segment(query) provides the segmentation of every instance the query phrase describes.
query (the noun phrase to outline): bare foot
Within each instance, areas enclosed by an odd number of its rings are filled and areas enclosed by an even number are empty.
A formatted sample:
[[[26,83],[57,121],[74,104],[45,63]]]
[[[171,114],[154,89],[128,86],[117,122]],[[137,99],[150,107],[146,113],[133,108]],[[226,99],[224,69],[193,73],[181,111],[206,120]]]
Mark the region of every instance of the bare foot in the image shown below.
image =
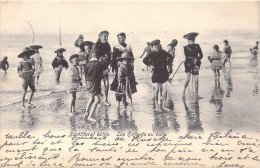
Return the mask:
[[[167,111],[167,112],[171,110],[165,107],[166,106],[161,106],[161,108],[163,111]]]
[[[70,111],[69,116],[75,116],[75,112],[71,112]]]
[[[110,106],[111,105],[108,101],[104,101],[104,105],[106,106]]]
[[[91,117],[90,116],[87,120],[92,122],[96,122],[96,119],[95,119]]]
[[[156,112],[159,112],[160,111],[159,107],[157,107],[153,110]]]
[[[85,112],[84,115],[85,120],[87,117],[88,119],[89,113],[89,112]]]
[[[130,110],[133,111],[134,111],[134,109],[132,105],[130,105]]]
[[[26,106],[32,108],[36,108],[36,106],[30,103]]]
[[[199,95],[195,96],[199,99],[203,99],[204,98]]]

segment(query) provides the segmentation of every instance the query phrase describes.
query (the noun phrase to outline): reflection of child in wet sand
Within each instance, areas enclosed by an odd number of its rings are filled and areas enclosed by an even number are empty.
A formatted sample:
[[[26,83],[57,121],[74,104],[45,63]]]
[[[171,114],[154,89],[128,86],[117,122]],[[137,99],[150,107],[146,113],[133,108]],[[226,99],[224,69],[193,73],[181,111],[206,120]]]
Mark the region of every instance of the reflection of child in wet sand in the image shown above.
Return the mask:
[[[29,99],[28,102],[28,107],[32,107],[34,108],[35,106],[31,104],[31,101],[35,91],[35,86],[33,74],[34,72],[34,60],[29,57],[36,53],[34,52],[36,51],[29,49],[31,48],[26,47],[23,52],[18,55],[18,58],[23,58],[23,60],[19,62],[17,69],[18,72],[20,77],[23,79],[23,90],[22,99],[22,103],[23,109],[25,107],[24,102],[25,102],[25,98],[27,91],[28,86],[29,86],[31,90],[31,94]]]
[[[160,89],[162,92],[162,104],[161,109],[164,111],[169,111],[169,109],[167,107],[166,109],[167,89],[167,83],[169,76],[168,68],[170,60],[168,60],[168,54],[166,51],[162,50],[160,43],[160,40],[155,40],[151,42],[151,45],[153,49],[153,51],[152,53],[147,55],[143,60],[143,63],[148,66],[150,66],[153,70],[152,80],[154,91],[154,100],[156,111],[159,111],[158,98]]]
[[[219,81],[215,81],[215,85],[214,90],[212,94],[212,96],[210,102],[211,103],[216,105],[216,111],[218,112],[222,112],[223,103],[222,102],[225,92],[224,90],[220,88],[220,83]]]
[[[106,68],[108,65],[108,61],[105,59],[101,60],[103,61],[98,61],[96,57],[98,55],[94,52],[92,52],[91,55],[91,57],[89,61],[86,66],[85,72],[86,86],[87,91],[89,92],[91,96],[89,100],[88,101],[86,108],[86,111],[84,115],[85,119],[89,120],[90,121],[97,121],[93,118],[93,114],[95,111],[97,106],[100,102],[101,98],[101,81],[103,77],[103,72]]]
[[[130,101],[130,106],[131,110],[133,110],[132,103],[132,91],[130,85],[130,77],[128,69],[128,60],[134,59],[133,58],[129,56],[128,52],[123,52],[121,57],[119,58],[118,59],[119,63],[118,64],[118,87],[116,95],[116,97],[118,104],[118,108],[120,107],[120,103],[122,100],[123,98],[124,105],[125,110],[126,108],[126,94]]]
[[[82,86],[81,80],[79,72],[79,68],[78,70],[77,66],[79,63],[79,55],[75,54],[69,58],[69,59],[72,64],[71,69],[70,67],[69,80],[69,89],[70,99],[69,97],[70,103],[70,115],[75,115],[75,106],[76,96],[77,88],[80,86]]]
[[[1,62],[0,60],[0,69],[1,69],[5,71],[5,75],[6,73],[7,69],[8,71],[9,65],[9,64],[7,60],[8,60],[8,58],[6,55]]]
[[[218,45],[214,45],[213,47],[214,51],[211,56],[208,57],[211,63],[211,70],[215,71],[214,72],[215,80],[219,80],[220,72],[219,70],[221,70],[223,65],[220,59],[221,59],[221,52],[219,51],[219,47]]]

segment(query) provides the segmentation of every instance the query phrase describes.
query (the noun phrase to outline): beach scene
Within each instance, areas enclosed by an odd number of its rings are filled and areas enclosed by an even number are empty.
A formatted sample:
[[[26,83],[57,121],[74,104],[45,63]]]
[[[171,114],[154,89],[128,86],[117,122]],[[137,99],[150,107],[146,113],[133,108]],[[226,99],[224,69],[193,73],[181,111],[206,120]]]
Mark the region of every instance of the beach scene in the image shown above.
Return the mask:
[[[244,21],[242,27],[225,29],[225,25],[216,27],[210,26],[206,29],[189,28],[184,30],[178,29],[174,30],[166,26],[164,31],[160,26],[160,30],[153,28],[140,31],[140,24],[135,32],[135,29],[129,30],[129,24],[127,30],[123,25],[119,28],[110,30],[109,25],[97,29],[109,31],[108,42],[112,47],[118,43],[116,35],[120,32],[126,32],[126,43],[132,46],[134,58],[134,71],[137,83],[137,92],[132,95],[134,110],[118,108],[114,92],[110,90],[108,96],[111,106],[98,105],[94,115],[96,122],[87,122],[83,116],[90,96],[86,90],[85,78],[83,78],[83,86],[78,88],[76,102],[76,115],[69,116],[68,90],[69,70],[63,69],[59,86],[55,84],[55,74],[52,66],[52,62],[57,53],[53,52],[61,47],[65,48],[64,57],[68,62],[71,55],[79,53],[79,49],[74,46],[74,42],[79,34],[83,34],[85,39],[96,43],[99,31],[92,29],[87,30],[84,26],[74,32],[66,28],[66,16],[59,24],[59,17],[56,18],[54,28],[48,32],[41,31],[37,25],[37,16],[33,16],[30,23],[34,29],[34,35],[26,21],[18,21],[23,27],[15,32],[16,28],[12,28],[13,32],[1,31],[0,42],[0,59],[2,60],[4,56],[8,56],[9,68],[6,74],[0,70],[0,128],[7,130],[33,130],[48,129],[84,131],[129,131],[166,132],[170,133],[191,131],[202,132],[232,129],[238,131],[249,131],[259,132],[260,124],[259,110],[260,106],[259,84],[260,74],[259,66],[254,70],[250,65],[251,54],[250,50],[260,38],[259,29],[251,29],[244,25],[251,21]],[[173,38],[178,40],[178,44],[175,48],[175,57],[173,61],[173,73],[185,58],[183,46],[187,45],[187,40],[182,37],[193,30],[199,33],[195,43],[199,43],[203,53],[203,57],[199,73],[199,92],[203,99],[195,99],[195,85],[192,78],[186,91],[186,99],[181,98],[186,76],[185,69],[182,63],[171,83],[168,83],[166,106],[170,111],[166,112],[162,111],[154,112],[153,93],[153,86],[151,80],[152,73],[147,71],[141,56],[147,43],[159,38],[164,51]],[[32,102],[37,107],[21,109],[22,81],[17,71],[17,66],[21,59],[17,57],[24,47],[35,44],[43,46],[40,52],[43,59],[43,72],[40,77],[39,83],[35,85],[36,89]],[[214,45],[219,45],[221,52],[224,46],[223,41],[227,39],[232,48],[231,67],[228,63],[220,72],[220,79],[216,82],[207,57],[212,54]],[[114,73],[109,71],[109,84],[114,78]],[[30,88],[25,98],[29,98]],[[104,89],[102,82],[102,90]]]

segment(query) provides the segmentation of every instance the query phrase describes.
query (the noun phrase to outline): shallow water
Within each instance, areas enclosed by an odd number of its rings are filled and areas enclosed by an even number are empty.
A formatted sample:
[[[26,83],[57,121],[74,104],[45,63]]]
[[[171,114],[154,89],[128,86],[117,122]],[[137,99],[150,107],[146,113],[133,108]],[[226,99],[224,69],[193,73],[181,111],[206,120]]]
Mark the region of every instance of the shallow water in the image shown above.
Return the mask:
[[[141,69],[145,67],[142,63],[142,59],[138,58],[141,54],[146,42],[161,37],[162,44],[165,45],[174,38],[180,39],[177,48],[176,58],[174,64],[176,68],[184,56],[182,47],[186,42],[182,39],[180,35],[173,32],[162,33],[158,32],[158,34],[137,34],[135,33],[127,35],[127,42],[132,45],[136,59],[135,64],[135,71],[137,82],[140,84],[137,86],[138,92],[133,95],[134,111],[126,110],[121,109],[117,110],[114,92],[109,92],[109,99],[112,105],[109,107],[102,107],[97,110],[95,116],[99,121],[95,123],[89,123],[84,121],[82,112],[88,99],[83,86],[77,94],[77,101],[76,106],[78,114],[74,117],[69,117],[67,109],[68,109],[67,96],[66,92],[68,71],[64,70],[61,77],[61,86],[57,87],[54,84],[54,73],[51,66],[51,62],[55,55],[53,51],[59,46],[55,44],[56,39],[51,35],[39,36],[37,42],[45,47],[41,51],[44,61],[44,71],[36,88],[37,90],[34,97],[33,102],[37,107],[34,109],[20,110],[21,88],[21,81],[16,71],[16,67],[19,60],[16,56],[21,50],[24,44],[16,42],[17,38],[30,41],[26,35],[1,37],[1,52],[5,55],[9,56],[10,68],[5,76],[2,70],[0,73],[0,113],[1,115],[0,120],[1,128],[10,129],[35,130],[44,128],[49,129],[54,128],[60,130],[70,129],[75,130],[144,131],[163,131],[167,132],[192,131],[196,131],[203,132],[213,130],[224,130],[229,129],[249,131],[260,131],[260,118],[258,112],[260,107],[259,102],[259,98],[258,83],[260,74],[258,68],[257,73],[252,73],[249,64],[250,55],[249,48],[253,46],[256,39],[259,38],[255,33],[243,33],[226,36],[207,33],[200,35],[197,41],[201,45],[204,55],[200,72],[200,95],[205,98],[198,100],[194,99],[194,86],[191,81],[187,93],[187,98],[183,100],[181,94],[186,75],[182,66],[174,78],[173,83],[168,85],[168,95],[167,104],[171,112],[154,112],[153,108],[152,93],[151,74]],[[224,37],[229,39],[234,54],[232,56],[232,70],[227,69],[221,72],[220,83],[220,87],[215,87],[215,82],[213,73],[210,69],[210,65],[206,57],[212,52],[212,46],[218,43],[221,47]],[[78,51],[73,45],[74,39],[79,35],[65,35],[63,44],[67,49],[65,56],[68,60],[68,56]],[[111,35],[109,40],[112,46],[116,43],[115,36]],[[88,34],[90,40],[95,41],[95,34]],[[112,73],[109,80],[113,79]],[[212,97],[217,98],[217,100],[212,100]]]

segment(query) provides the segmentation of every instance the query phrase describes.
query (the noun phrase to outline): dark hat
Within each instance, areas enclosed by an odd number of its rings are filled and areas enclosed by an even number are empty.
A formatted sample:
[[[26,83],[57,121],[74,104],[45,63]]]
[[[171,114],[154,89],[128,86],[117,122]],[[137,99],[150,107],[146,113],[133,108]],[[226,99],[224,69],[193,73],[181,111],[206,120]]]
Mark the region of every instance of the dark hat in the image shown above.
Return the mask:
[[[67,50],[63,48],[60,48],[56,50],[55,53],[60,52],[65,52]]]
[[[173,46],[173,47],[177,46],[178,42],[176,39],[173,39],[169,45]]]
[[[69,61],[70,61],[74,58],[76,58],[80,56],[78,54],[74,54],[70,56]]]
[[[26,47],[22,50],[24,51],[18,55],[18,58],[23,58],[25,56],[31,56],[36,53],[36,51],[29,48],[30,47]]]
[[[151,43],[149,42],[146,43],[149,45],[151,45]]]
[[[33,45],[29,47],[34,50],[38,50],[42,48],[44,48],[40,45]]]
[[[120,33],[119,34],[118,32],[117,37],[120,36],[125,37],[126,39],[126,34],[123,32]]]
[[[223,43],[228,43],[228,40],[224,40]]]
[[[84,37],[81,33],[78,38],[79,39],[84,39]]]
[[[160,44],[160,40],[156,39],[157,40],[153,40],[151,43],[151,47],[152,46],[159,44]]]
[[[183,38],[188,39],[196,39],[194,38],[200,34],[196,32],[190,32],[192,33],[185,34],[183,37]]]
[[[214,45],[213,48],[217,50],[219,50],[219,46],[218,45]]]
[[[136,60],[134,58],[129,56],[129,53],[128,55],[124,55],[124,56],[118,58],[117,60],[119,61],[123,59],[129,59]]]
[[[100,32],[99,35],[100,36],[105,33],[109,35],[109,32],[105,30],[104,30]]]
[[[91,49],[94,43],[90,41],[85,41],[80,44],[80,48],[81,48],[85,46],[89,46]]]

